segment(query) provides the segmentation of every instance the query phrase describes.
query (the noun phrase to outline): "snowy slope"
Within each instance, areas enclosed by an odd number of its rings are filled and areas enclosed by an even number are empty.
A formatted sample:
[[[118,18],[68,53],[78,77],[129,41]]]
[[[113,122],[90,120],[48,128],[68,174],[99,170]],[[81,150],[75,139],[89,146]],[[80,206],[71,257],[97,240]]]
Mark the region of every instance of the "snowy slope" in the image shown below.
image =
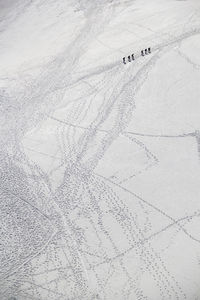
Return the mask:
[[[199,202],[200,194],[200,101],[200,0],[42,0],[1,1],[0,6],[0,196],[0,300],[98,300],[200,300],[200,206]],[[152,53],[141,57],[140,52],[150,46]],[[135,60],[127,63],[127,55],[135,54]],[[121,62],[125,56],[127,64]]]

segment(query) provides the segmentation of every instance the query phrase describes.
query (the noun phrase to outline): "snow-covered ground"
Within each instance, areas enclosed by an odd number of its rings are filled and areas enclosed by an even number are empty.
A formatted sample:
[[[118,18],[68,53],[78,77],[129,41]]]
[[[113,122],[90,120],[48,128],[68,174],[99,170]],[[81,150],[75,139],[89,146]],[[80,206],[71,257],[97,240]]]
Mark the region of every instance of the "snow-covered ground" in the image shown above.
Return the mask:
[[[0,0],[0,207],[0,300],[184,300],[200,300],[200,80],[200,0]],[[135,61],[123,64],[121,59],[135,53]],[[151,53],[142,57],[139,53],[147,47],[151,47]]]

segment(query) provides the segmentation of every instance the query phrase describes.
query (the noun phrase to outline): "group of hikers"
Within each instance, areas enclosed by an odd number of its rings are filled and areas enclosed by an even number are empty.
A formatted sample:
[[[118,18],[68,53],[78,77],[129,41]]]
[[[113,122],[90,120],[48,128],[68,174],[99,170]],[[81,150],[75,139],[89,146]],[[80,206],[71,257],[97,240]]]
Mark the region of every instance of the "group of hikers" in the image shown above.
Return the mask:
[[[151,48],[150,47],[148,48],[144,49],[146,50],[141,50],[141,56],[143,56],[151,53]],[[128,62],[131,62],[131,60],[135,60],[135,58],[134,54],[132,54],[127,57],[128,58]],[[123,63],[126,64],[126,57],[123,57]]]

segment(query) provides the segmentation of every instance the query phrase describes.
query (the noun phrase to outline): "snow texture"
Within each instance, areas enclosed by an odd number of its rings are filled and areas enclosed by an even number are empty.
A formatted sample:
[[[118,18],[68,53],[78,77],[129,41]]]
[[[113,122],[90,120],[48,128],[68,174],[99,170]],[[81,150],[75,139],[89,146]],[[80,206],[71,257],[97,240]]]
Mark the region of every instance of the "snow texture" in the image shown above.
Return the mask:
[[[200,0],[5,0],[0,0],[0,300],[200,300],[200,105]],[[144,51],[150,47],[151,51]]]

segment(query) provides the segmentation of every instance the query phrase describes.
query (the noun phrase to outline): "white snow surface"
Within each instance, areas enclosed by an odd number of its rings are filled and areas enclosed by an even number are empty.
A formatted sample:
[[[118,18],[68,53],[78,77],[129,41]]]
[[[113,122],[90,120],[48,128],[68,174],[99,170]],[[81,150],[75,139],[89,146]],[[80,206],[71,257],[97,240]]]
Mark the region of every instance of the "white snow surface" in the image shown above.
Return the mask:
[[[0,300],[200,300],[200,0],[0,0],[0,213]],[[142,57],[140,51],[151,46],[151,53]],[[127,62],[127,56],[135,53],[135,61]],[[126,57],[126,65],[121,61]]]

